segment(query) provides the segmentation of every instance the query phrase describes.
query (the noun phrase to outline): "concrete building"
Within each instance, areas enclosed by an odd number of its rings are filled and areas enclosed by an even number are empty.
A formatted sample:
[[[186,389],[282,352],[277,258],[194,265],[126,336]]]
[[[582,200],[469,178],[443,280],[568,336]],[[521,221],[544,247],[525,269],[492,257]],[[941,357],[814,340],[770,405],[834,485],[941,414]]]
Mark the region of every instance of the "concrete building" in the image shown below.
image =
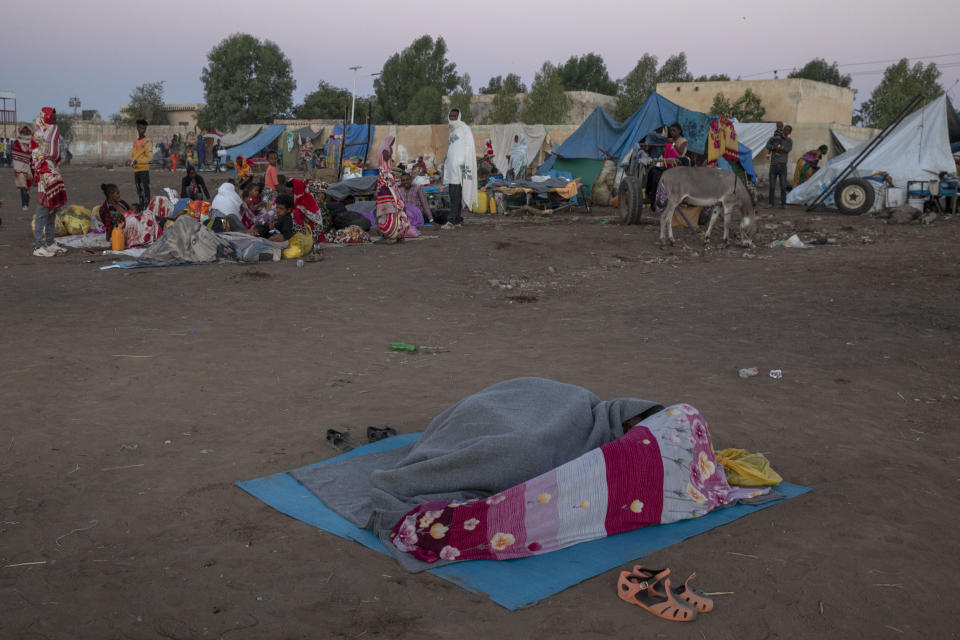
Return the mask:
[[[206,105],[199,103],[194,103],[190,104],[165,104],[165,121],[150,122],[151,126],[168,126],[177,127],[180,133],[187,131],[194,131],[197,126],[197,112]],[[119,113],[125,113],[129,105],[120,106]]]
[[[716,95],[721,94],[732,102],[739,98],[749,89],[759,97],[766,112],[763,120],[771,122],[780,121],[794,125],[800,123],[832,123],[849,126],[852,122],[855,91],[837,86],[807,79],[789,78],[780,79],[669,83],[658,83],[656,89],[658,93],[675,103],[690,110],[709,113]]]

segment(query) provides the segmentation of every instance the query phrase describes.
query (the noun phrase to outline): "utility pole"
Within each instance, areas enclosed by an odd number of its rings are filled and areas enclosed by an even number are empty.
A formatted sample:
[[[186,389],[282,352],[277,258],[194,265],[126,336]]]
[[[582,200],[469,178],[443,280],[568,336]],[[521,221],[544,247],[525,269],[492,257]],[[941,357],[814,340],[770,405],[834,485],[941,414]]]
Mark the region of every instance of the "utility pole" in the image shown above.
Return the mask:
[[[353,86],[351,107],[350,116],[350,125],[354,124],[354,117],[356,96],[357,78],[357,71],[363,66],[353,66],[348,68],[354,71],[354,77]]]

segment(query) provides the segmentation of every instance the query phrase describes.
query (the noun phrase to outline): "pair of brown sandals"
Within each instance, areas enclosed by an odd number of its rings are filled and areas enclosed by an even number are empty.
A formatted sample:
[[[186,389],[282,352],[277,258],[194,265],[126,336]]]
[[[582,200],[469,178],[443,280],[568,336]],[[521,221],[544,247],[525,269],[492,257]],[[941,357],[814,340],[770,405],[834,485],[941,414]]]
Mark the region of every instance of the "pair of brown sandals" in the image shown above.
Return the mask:
[[[691,574],[680,588],[671,588],[670,569],[656,570],[647,569],[640,565],[636,565],[631,572],[621,571],[618,583],[618,596],[624,601],[640,607],[661,618],[673,621],[686,622],[694,620],[698,614],[713,611],[714,601],[702,593],[693,589],[690,584],[696,573]]]

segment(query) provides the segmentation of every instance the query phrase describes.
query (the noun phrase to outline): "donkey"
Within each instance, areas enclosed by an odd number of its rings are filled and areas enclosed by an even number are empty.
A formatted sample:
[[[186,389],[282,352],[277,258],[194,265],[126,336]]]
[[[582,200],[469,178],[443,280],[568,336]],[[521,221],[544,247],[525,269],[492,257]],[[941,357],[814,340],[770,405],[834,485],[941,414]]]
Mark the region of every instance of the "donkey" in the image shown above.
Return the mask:
[[[661,213],[659,242],[662,247],[669,236],[669,244],[674,244],[672,218],[675,210],[681,203],[693,206],[712,206],[711,216],[704,237],[705,243],[709,243],[710,234],[717,219],[721,214],[721,208],[713,205],[722,205],[724,242],[728,241],[729,231],[728,216],[734,211],[740,211],[741,245],[752,248],[757,225],[754,203],[747,189],[733,172],[713,167],[675,167],[663,173],[656,195],[658,205],[666,201]]]

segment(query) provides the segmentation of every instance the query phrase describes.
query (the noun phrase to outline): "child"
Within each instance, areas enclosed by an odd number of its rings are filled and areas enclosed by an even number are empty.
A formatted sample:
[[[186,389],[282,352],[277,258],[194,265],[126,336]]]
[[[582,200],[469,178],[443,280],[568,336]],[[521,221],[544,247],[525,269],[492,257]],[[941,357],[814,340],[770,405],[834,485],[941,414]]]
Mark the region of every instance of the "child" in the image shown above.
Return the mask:
[[[264,183],[265,188],[275,190],[280,182],[277,169],[278,155],[275,151],[270,151],[267,156],[268,162],[268,167],[265,174]]]
[[[295,233],[293,223],[293,219],[291,214],[294,206],[294,198],[289,194],[283,193],[277,196],[276,203],[276,220],[269,223],[273,231],[268,239],[275,242],[283,242],[289,240]]]
[[[130,161],[134,171],[134,179],[141,209],[146,207],[150,200],[149,164],[153,156],[153,144],[145,135],[149,123],[145,120],[141,119],[136,122],[138,137],[133,146],[130,153]]]

